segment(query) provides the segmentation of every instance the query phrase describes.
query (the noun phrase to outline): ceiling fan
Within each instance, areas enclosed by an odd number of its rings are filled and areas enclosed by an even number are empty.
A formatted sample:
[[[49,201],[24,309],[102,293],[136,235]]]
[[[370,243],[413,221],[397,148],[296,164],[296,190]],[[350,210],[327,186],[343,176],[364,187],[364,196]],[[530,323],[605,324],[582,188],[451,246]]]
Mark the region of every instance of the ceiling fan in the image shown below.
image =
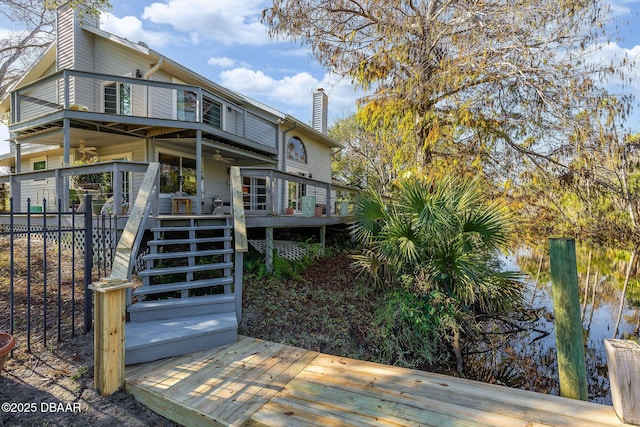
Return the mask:
[[[221,155],[219,150],[216,150],[216,152],[213,156],[213,159],[216,161],[220,161],[226,163],[231,163],[235,161],[235,159],[228,157],[224,157],[222,154]]]
[[[83,159],[85,158],[87,154],[93,156],[99,155],[98,154],[97,150],[96,152],[96,147],[87,147],[84,143],[80,143],[79,145],[78,152],[82,153]]]

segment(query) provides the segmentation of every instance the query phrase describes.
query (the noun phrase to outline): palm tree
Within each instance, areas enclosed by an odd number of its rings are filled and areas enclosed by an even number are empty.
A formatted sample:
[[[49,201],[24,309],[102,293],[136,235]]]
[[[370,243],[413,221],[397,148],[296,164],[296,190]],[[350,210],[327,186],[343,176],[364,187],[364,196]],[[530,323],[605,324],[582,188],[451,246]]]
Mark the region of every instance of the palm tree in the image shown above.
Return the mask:
[[[369,192],[359,203],[359,220],[354,227],[354,236],[364,247],[362,254],[355,257],[356,265],[371,278],[378,287],[392,289],[403,284],[427,298],[431,291],[441,291],[455,302],[458,314],[457,325],[450,331],[459,373],[462,369],[460,343],[460,332],[473,332],[476,326],[475,315],[480,313],[489,315],[504,313],[520,305],[522,296],[522,287],[515,273],[501,271],[498,254],[507,252],[510,234],[514,227],[514,222],[506,206],[487,200],[486,192],[479,179],[465,181],[458,179],[447,179],[436,182],[415,178],[400,181],[395,199],[386,200],[377,192]]]

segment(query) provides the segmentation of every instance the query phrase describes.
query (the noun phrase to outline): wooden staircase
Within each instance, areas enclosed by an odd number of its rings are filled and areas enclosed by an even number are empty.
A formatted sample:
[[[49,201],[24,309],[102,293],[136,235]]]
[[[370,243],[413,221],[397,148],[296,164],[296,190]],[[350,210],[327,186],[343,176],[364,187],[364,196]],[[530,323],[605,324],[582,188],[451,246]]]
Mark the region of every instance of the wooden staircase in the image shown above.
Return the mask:
[[[147,268],[137,274],[144,284],[132,292],[133,302],[128,308],[130,322],[126,324],[125,341],[125,364],[140,363],[183,354],[227,344],[236,341],[239,315],[237,308],[239,295],[234,294],[234,255],[231,218],[222,217],[159,217],[159,226],[152,229],[153,240],[146,242],[151,252],[143,258]]]

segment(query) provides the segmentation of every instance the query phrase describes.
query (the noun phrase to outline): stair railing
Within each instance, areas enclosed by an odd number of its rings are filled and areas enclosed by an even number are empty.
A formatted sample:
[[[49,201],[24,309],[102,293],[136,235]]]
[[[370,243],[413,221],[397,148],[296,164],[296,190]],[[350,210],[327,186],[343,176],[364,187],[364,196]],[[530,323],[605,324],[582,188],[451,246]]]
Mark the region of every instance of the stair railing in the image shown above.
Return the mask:
[[[111,274],[111,277],[130,281],[135,260],[144,232],[144,226],[149,215],[152,207],[151,201],[153,201],[157,192],[157,185],[160,166],[159,162],[151,162],[148,167],[125,226],[116,248]]]
[[[109,395],[124,387],[125,377],[125,355],[124,336],[126,313],[126,304],[130,301],[131,277],[134,262],[144,231],[144,225],[151,209],[150,201],[157,199],[153,197],[157,190],[157,184],[160,164],[156,162],[149,164],[121,237],[116,248],[111,275],[97,282],[92,283],[90,287],[95,293],[94,304],[94,386],[103,395]]]
[[[242,178],[240,172],[240,168],[234,165],[230,169],[230,187],[232,214],[234,234],[234,291],[236,310],[238,325],[241,321],[242,313],[242,297],[243,291],[242,287],[243,275],[243,254],[248,251],[248,245],[246,227],[246,222],[242,190]]]

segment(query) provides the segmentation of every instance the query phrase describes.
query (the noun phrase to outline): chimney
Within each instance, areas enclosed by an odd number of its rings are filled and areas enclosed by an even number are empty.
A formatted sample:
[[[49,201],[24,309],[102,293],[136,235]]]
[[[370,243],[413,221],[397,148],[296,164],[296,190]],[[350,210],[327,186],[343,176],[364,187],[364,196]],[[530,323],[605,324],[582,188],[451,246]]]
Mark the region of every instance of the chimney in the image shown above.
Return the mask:
[[[319,87],[313,94],[312,124],[312,127],[320,133],[327,134],[327,120],[328,98],[323,89]]]
[[[88,26],[99,27],[99,17],[86,14],[80,17],[80,11],[71,8],[66,4],[57,9],[56,33],[57,43],[57,70],[70,69],[92,72],[94,71],[93,38],[91,35],[81,29],[82,26]]]

